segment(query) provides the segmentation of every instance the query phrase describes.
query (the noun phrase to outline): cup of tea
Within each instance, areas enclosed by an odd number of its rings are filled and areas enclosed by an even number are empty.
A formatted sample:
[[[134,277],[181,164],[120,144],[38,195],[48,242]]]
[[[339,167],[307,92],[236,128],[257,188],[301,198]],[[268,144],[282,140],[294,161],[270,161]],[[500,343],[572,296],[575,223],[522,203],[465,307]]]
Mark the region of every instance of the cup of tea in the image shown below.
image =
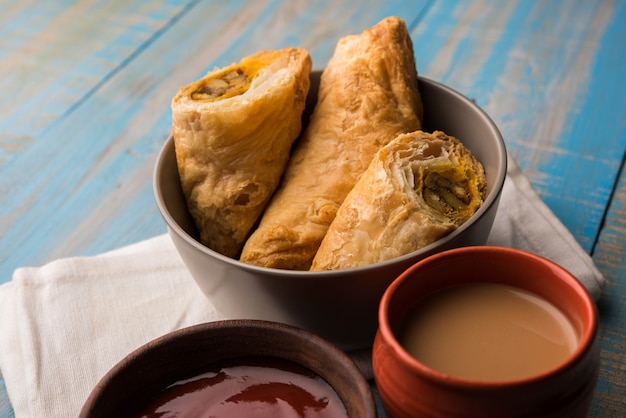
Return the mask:
[[[474,246],[444,251],[418,262],[399,276],[384,293],[379,306],[379,326],[374,343],[372,357],[375,381],[385,407],[393,417],[585,417],[592,401],[599,371],[599,348],[596,338],[598,316],[594,301],[581,283],[561,266],[532,253],[504,247]]]

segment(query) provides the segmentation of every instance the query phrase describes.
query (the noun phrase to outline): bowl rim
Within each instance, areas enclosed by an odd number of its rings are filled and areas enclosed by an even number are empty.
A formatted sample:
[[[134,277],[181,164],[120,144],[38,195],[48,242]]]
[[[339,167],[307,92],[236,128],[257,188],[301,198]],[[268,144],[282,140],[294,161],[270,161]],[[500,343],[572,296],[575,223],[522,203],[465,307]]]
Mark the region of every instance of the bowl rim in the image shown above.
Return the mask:
[[[443,251],[419,261],[405,271],[392,282],[383,295],[379,304],[378,319],[379,325],[378,332],[387,347],[401,364],[409,370],[419,371],[420,375],[424,378],[444,385],[487,390],[528,385],[544,380],[549,377],[561,374],[580,361],[585,354],[591,350],[596,338],[598,323],[598,315],[597,308],[593,299],[582,283],[566,269],[558,264],[542,256],[523,250],[506,247],[484,245],[457,248]],[[521,257],[549,267],[555,274],[563,285],[571,288],[582,302],[584,315],[588,320],[585,324],[583,332],[579,337],[579,343],[575,350],[562,362],[555,366],[540,373],[517,379],[489,381],[459,377],[439,371],[424,364],[415,358],[404,349],[397,339],[389,322],[387,314],[393,296],[415,271],[436,263],[449,263],[462,258],[481,256],[487,258],[498,255],[508,257]]]
[[[336,276],[340,277],[345,276],[347,271],[351,274],[357,274],[367,271],[383,269],[391,265],[408,262],[418,254],[429,254],[437,247],[446,245],[483,217],[493,205],[497,203],[501,195],[506,177],[508,164],[506,146],[500,130],[490,116],[474,101],[451,87],[423,76],[418,76],[418,85],[424,83],[440,89],[475,110],[491,131],[496,139],[495,148],[499,161],[501,161],[500,168],[496,173],[491,192],[487,196],[480,208],[463,224],[447,235],[424,247],[404,255],[370,265],[335,270],[321,271],[302,271],[263,267],[242,262],[236,259],[228,257],[205,246],[183,229],[175,220],[169,211],[163,197],[160,186],[160,177],[166,156],[174,146],[173,134],[168,137],[158,153],[153,173],[153,192],[157,207],[167,225],[171,229],[188,244],[203,253],[219,260],[227,264],[251,273],[277,276],[285,279],[306,277],[307,278],[323,277],[328,278]],[[324,70],[312,70],[312,73]]]
[[[144,358],[152,353],[162,351],[166,348],[170,347],[182,338],[194,338],[204,335],[208,336],[215,331],[235,330],[244,331],[249,330],[262,331],[264,336],[276,336],[283,335],[295,341],[300,341],[316,352],[320,350],[336,361],[348,375],[356,378],[353,382],[359,394],[365,411],[371,413],[372,418],[376,413],[376,407],[372,390],[363,373],[349,355],[331,342],[312,332],[302,328],[287,324],[273,321],[257,319],[224,319],[192,325],[178,329],[154,338],[128,353],[103,375],[90,392],[83,405],[79,417],[88,417],[93,409],[105,394],[106,388],[120,376],[129,371],[136,364],[140,364]],[[259,358],[268,357],[283,358],[288,361],[295,362],[309,369],[326,381],[331,388],[335,390],[341,401],[345,402],[337,388],[333,386],[323,374],[308,365],[287,357],[259,354]]]

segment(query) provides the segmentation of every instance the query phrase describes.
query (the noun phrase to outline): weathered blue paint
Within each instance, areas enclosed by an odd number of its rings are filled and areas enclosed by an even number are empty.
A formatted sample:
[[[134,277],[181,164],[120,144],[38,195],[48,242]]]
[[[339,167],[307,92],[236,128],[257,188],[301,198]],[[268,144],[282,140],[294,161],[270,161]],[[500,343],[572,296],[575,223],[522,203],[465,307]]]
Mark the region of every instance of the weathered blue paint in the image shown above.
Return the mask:
[[[154,205],[151,181],[155,157],[170,131],[170,101],[177,89],[214,67],[227,65],[256,50],[302,44],[310,50],[316,69],[326,65],[340,36],[360,32],[387,15],[400,15],[411,28],[419,73],[454,87],[481,105],[501,128],[508,147],[545,201],[593,257],[610,282],[600,303],[603,368],[591,416],[624,416],[626,312],[626,176],[622,168],[626,147],[626,95],[622,80],[626,71],[626,1],[427,0],[417,1],[268,0],[231,2],[188,0],[85,2],[78,1],[18,2],[0,0],[0,271],[0,283],[8,281],[16,267],[42,264],[58,257],[95,254],[165,232],[165,227]],[[12,416],[5,389],[0,378],[0,418]]]

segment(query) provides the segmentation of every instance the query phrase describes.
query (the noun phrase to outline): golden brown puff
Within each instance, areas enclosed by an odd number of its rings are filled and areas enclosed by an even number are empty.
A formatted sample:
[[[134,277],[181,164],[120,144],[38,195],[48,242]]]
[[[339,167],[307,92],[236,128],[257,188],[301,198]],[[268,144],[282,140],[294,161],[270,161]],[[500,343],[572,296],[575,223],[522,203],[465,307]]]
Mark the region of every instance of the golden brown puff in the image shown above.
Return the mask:
[[[172,101],[172,124],[177,163],[182,187],[190,213],[198,228],[201,242],[210,248],[230,257],[238,257],[251,228],[257,221],[278,184],[288,160],[291,147],[301,130],[301,118],[310,84],[311,59],[305,48],[285,48],[280,50],[262,51],[244,58],[241,62],[209,72],[205,77],[181,88]]]
[[[419,131],[401,135],[379,151],[366,171],[344,201],[328,231],[313,261],[311,270],[332,270],[363,266],[401,256],[420,249],[453,231],[471,217],[482,204],[486,193],[486,179],[483,167],[459,140],[439,131],[432,133]]]
[[[368,165],[376,152],[399,134],[420,129],[423,110],[417,83],[417,73],[412,43],[404,21],[396,17],[389,17],[358,35],[350,35],[339,40],[333,56],[322,74],[317,103],[309,123],[290,160],[282,182],[264,213],[259,226],[247,241],[242,252],[241,261],[266,267],[299,270],[308,270],[320,244],[341,203]]]

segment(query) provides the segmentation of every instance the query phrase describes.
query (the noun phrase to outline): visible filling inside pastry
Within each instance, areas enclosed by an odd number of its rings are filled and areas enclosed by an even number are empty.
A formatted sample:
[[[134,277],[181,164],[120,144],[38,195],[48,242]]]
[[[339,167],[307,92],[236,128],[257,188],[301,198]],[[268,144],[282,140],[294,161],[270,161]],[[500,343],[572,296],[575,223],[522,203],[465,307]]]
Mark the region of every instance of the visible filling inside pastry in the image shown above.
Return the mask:
[[[471,197],[467,180],[458,181],[449,179],[442,173],[432,171],[427,173],[424,179],[424,187],[422,191],[424,201],[436,211],[445,214],[457,213],[466,210],[471,201]]]
[[[191,93],[191,99],[203,101],[214,101],[239,95],[244,93],[249,89],[251,78],[240,68],[236,68],[223,73],[219,73],[212,77],[207,78],[203,80],[204,82],[198,89]]]

